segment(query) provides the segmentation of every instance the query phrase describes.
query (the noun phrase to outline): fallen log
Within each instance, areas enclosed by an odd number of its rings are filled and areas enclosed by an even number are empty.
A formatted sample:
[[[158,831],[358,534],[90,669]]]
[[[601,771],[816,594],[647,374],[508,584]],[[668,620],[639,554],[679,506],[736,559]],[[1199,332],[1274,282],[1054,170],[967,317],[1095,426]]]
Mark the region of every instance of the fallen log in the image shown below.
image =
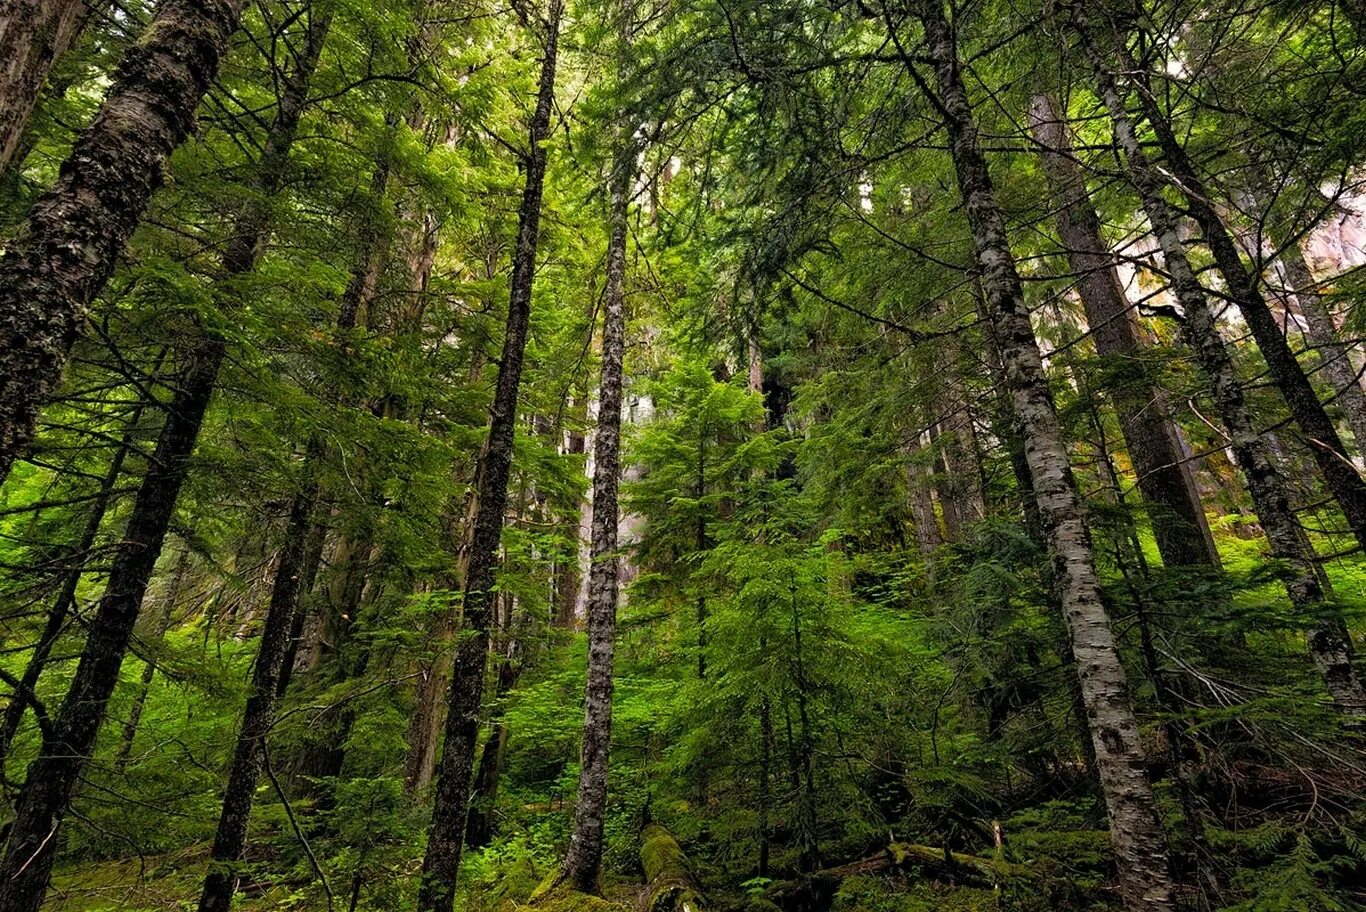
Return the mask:
[[[991,886],[999,885],[1011,878],[1030,877],[1027,868],[1004,861],[917,844],[892,842],[883,853],[889,866],[903,873],[919,873],[923,876],[962,883],[976,883]]]
[[[641,833],[640,858],[648,886],[647,912],[705,912],[709,907],[695,879],[690,863],[677,841],[665,828],[657,824],[648,824]]]

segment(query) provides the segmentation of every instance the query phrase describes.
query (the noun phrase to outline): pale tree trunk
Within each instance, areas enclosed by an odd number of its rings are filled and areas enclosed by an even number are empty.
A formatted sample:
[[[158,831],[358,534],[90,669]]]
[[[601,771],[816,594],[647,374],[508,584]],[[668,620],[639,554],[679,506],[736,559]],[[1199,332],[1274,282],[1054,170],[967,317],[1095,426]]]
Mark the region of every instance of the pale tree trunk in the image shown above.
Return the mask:
[[[1183,310],[1182,334],[1210,382],[1213,399],[1237,463],[1242,471],[1259,520],[1267,536],[1272,555],[1286,564],[1285,586],[1293,603],[1303,612],[1323,614],[1327,607],[1312,553],[1295,516],[1285,478],[1278,467],[1265,437],[1258,431],[1228,349],[1220,335],[1204,290],[1188,259],[1178,231],[1178,218],[1162,194],[1163,183],[1142,147],[1124,106],[1117,83],[1091,33],[1087,15],[1077,8],[1073,20],[1134,184],[1159,244],[1174,292]],[[1326,616],[1308,633],[1309,650],[1336,708],[1351,715],[1366,714],[1366,695],[1354,671],[1351,639],[1341,619]]]
[[[102,288],[162,177],[166,158],[193,131],[196,107],[215,76],[230,34],[234,31],[246,0],[163,0],[141,42],[126,53],[98,116],[75,144],[55,185],[39,199],[16,237],[0,258],[0,482],[31,441],[39,410],[55,388],[89,304]]]
[[[595,433],[591,525],[591,550],[587,607],[589,647],[579,783],[573,833],[561,876],[580,892],[599,895],[612,716],[613,670],[618,592],[618,554],[620,457],[625,339],[625,275],[629,203],[635,178],[637,150],[633,125],[627,120],[621,123],[609,181],[608,241],[597,428]],[[628,46],[634,5],[626,1],[617,15],[622,17],[623,54]]]
[[[1280,261],[1296,303],[1305,321],[1308,338],[1317,352],[1324,374],[1334,390],[1340,407],[1355,440],[1357,453],[1366,456],[1366,394],[1351,359],[1348,346],[1340,340],[1337,326],[1329,309],[1318,291],[1318,285],[1297,241],[1281,248]]]
[[[1366,482],[1349,460],[1336,428],[1285,337],[1260,288],[1260,278],[1243,263],[1235,241],[1216,210],[1213,199],[1151,93],[1145,73],[1141,72],[1121,42],[1117,42],[1119,57],[1127,72],[1134,74],[1135,91],[1173,178],[1169,179],[1159,170],[1153,176],[1179,191],[1200,229],[1231,296],[1241,313],[1290,412],[1331,493],[1339,505],[1359,545],[1366,549]]]
[[[1107,387],[1119,415],[1121,428],[1163,562],[1169,566],[1221,566],[1192,472],[1162,390],[1144,373],[1142,347],[1136,322],[1117,272],[1114,256],[1102,238],[1100,222],[1087,192],[1084,175],[1074,157],[1066,120],[1052,96],[1036,95],[1030,113],[1031,128],[1038,143],[1053,201],[1059,233],[1086,313],[1097,354],[1108,362],[1124,364],[1124,373]]]
[[[1120,897],[1130,912],[1169,912],[1173,907],[1166,840],[1148,777],[1139,728],[1130,700],[1125,673],[1101,591],[1082,506],[1006,232],[1004,218],[996,200],[950,30],[939,0],[921,0],[918,9],[937,86],[936,104],[943,119],[976,250],[987,307],[1003,363],[1004,376],[1024,438],[1026,456],[1053,569],[1053,582],[1066,620],[1108,815]],[[902,51],[908,71],[919,82],[921,78],[914,62]],[[901,51],[895,23],[888,17],[890,33]]]
[[[44,83],[54,64],[65,52],[80,28],[85,6],[82,0],[7,0],[0,12],[0,173],[4,172],[15,158],[24,130],[41,94]]]
[[[520,208],[504,342],[490,414],[490,424],[476,479],[476,506],[465,585],[461,634],[458,638],[446,716],[444,750],[438,767],[432,816],[417,903],[418,912],[446,912],[452,910],[468,813],[469,794],[488,654],[490,611],[512,462],[517,405],[529,324],[547,153],[543,145],[549,134],[554,94],[561,9],[560,0],[553,0],[546,23],[544,54],[525,156],[526,176]]]

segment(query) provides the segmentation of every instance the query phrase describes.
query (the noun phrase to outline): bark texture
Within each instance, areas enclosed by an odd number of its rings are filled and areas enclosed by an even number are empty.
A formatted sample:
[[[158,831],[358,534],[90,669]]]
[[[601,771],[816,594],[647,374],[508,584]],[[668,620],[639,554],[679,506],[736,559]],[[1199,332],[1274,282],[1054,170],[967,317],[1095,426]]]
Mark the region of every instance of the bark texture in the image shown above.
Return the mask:
[[[85,4],[80,0],[8,0],[0,14],[0,172],[4,171],[14,159],[27,123],[35,107],[49,72],[68,47],[79,30]]]
[[[1366,482],[1348,458],[1336,428],[1286,338],[1261,289],[1260,277],[1243,262],[1235,240],[1222,220],[1203,181],[1148,87],[1147,80],[1121,43],[1119,53],[1127,72],[1135,74],[1136,93],[1172,178],[1163,182],[1179,190],[1200,230],[1231,296],[1241,313],[1294,420],[1331,493],[1339,505],[1359,545],[1366,549]]]
[[[1056,214],[1057,226],[1085,312],[1097,353],[1109,363],[1124,365],[1107,388],[1118,412],[1122,431],[1163,562],[1169,566],[1220,566],[1220,562],[1191,469],[1186,459],[1163,392],[1144,373],[1138,328],[1118,275],[1113,254],[1102,238],[1100,221],[1087,193],[1084,174],[1074,158],[1066,120],[1053,97],[1036,95],[1030,110],[1030,125],[1038,143]]]
[[[164,0],[140,43],[124,54],[100,113],[74,146],[55,185],[39,201],[0,260],[0,482],[32,438],[39,409],[55,387],[88,305],[102,288],[162,178],[162,168],[169,155],[193,130],[195,109],[215,75],[230,34],[235,30],[246,0]]]
[[[134,503],[124,541],[114,559],[106,590],[90,628],[78,668],[55,724],[32,767],[18,803],[14,829],[0,865],[0,908],[22,912],[38,912],[49,881],[56,847],[55,834],[69,806],[74,785],[87,764],[173,513],[227,349],[223,337],[209,332],[191,352],[147,472]],[[263,199],[239,214],[223,256],[223,278],[214,289],[221,297],[230,294],[231,280],[253,269],[269,229],[268,199],[283,185],[288,156],[304,104],[317,51],[310,51],[299,63],[284,92],[257,171],[256,185]]]
[[[634,182],[637,151],[631,124],[623,124],[609,179],[609,234],[603,307],[604,311],[591,517],[591,555],[587,603],[589,649],[579,784],[573,832],[562,875],[576,891],[599,895],[612,717],[613,670],[618,592],[618,553],[620,456],[625,338],[625,274],[629,197]],[[624,17],[631,14],[630,3],[625,4]]]
[[[920,0],[916,8],[924,28],[926,48],[937,88],[937,104],[947,130],[959,188],[963,196],[976,251],[987,308],[1004,368],[1004,376],[1021,428],[1034,491],[1051,559],[1055,587],[1066,619],[1110,825],[1119,894],[1129,912],[1168,912],[1174,907],[1165,837],[1144,766],[1145,758],[1110,620],[1103,602],[1088,531],[1052,397],[1010,249],[1004,221],[980,145],[951,30],[938,0]],[[917,67],[903,51],[909,71],[919,81]]]
[[[1348,346],[1340,340],[1333,316],[1318,290],[1318,284],[1297,242],[1282,247],[1280,259],[1283,270],[1306,326],[1309,340],[1317,352],[1323,372],[1334,390],[1338,404],[1353,435],[1358,454],[1366,455],[1366,395],[1351,359]]]
[[[494,586],[512,459],[519,389],[528,334],[547,153],[543,145],[549,133],[554,94],[561,6],[559,0],[553,0],[547,23],[536,105],[531,120],[525,161],[526,177],[520,208],[504,340],[490,416],[490,424],[476,479],[477,500],[463,601],[463,627],[458,638],[448,700],[444,749],[438,766],[433,811],[418,896],[418,912],[448,912],[453,905],[468,813],[469,796],[488,652],[491,609],[496,598]]]
[[[1184,312],[1182,335],[1210,381],[1212,395],[1231,448],[1243,474],[1259,520],[1267,536],[1271,554],[1285,565],[1284,583],[1291,600],[1300,610],[1323,617],[1308,634],[1309,652],[1337,709],[1354,716],[1366,712],[1366,694],[1354,672],[1352,643],[1342,619],[1325,614],[1325,594],[1310,550],[1294,513],[1288,488],[1267,440],[1257,428],[1232,359],[1219,331],[1203,287],[1190,263],[1178,231],[1178,218],[1162,194],[1163,182],[1150,161],[1127,114],[1117,82],[1094,38],[1088,17],[1078,9],[1073,20],[1134,185],[1159,244],[1175,295]]]

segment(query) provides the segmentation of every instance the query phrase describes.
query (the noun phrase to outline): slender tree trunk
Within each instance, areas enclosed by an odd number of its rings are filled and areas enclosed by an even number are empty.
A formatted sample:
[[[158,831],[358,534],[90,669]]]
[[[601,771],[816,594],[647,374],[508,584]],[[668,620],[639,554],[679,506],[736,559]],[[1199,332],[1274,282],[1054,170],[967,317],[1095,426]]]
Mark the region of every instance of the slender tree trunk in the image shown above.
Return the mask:
[[[14,158],[29,118],[36,105],[49,72],[68,47],[79,30],[85,5],[83,0],[8,0],[0,14],[0,174],[6,170]]]
[[[77,592],[86,562],[96,543],[103,520],[111,504],[112,492],[117,483],[139,427],[145,406],[140,404],[134,411],[101,482],[102,495],[94,501],[72,558],[77,563],[68,571],[20,681],[24,693],[33,694],[53,649],[66,628],[75,605]],[[2,772],[9,748],[17,734],[29,703],[16,695],[6,708],[0,733],[0,772]]]
[[[42,905],[56,852],[59,827],[68,809],[76,783],[86,767],[135,624],[140,607],[174,511],[175,502],[188,470],[188,462],[212,393],[223,356],[222,342],[194,348],[134,503],[122,543],[114,558],[105,591],[90,625],[79,665],[50,732],[44,736],[38,759],[32,763],[16,805],[15,819],[0,867],[0,908],[8,912],[37,912]]]
[[[0,260],[0,453],[0,482],[32,438],[39,410],[55,387],[88,305],[103,286],[159,183],[167,157],[193,130],[195,109],[215,75],[230,34],[234,31],[246,0],[163,0],[139,45],[129,49],[114,75],[113,84],[96,119],[75,144],[54,187],[43,195]]]
[[[1125,366],[1122,374],[1108,384],[1140,490],[1148,510],[1159,552],[1167,566],[1221,566],[1197,488],[1162,391],[1144,372],[1138,329],[1117,273],[1114,259],[1101,234],[1101,224],[1087,193],[1084,176],[1073,155],[1065,118],[1050,95],[1037,95],[1029,114],[1053,198],[1059,232],[1086,314],[1098,356],[1109,362]]]
[[[140,722],[156,671],[156,663],[149,659],[145,661],[138,689],[128,717],[124,724],[120,746],[115,759],[115,768],[121,772],[125,769],[132,754],[132,750]],[[152,632],[154,642],[160,643],[169,629],[174,611],[182,590],[189,565],[190,548],[187,542],[182,546],[169,588],[157,610]]]
[[[445,726],[445,745],[438,769],[433,810],[417,903],[419,912],[447,912],[452,909],[468,811],[469,793],[489,643],[489,618],[512,460],[519,389],[528,332],[547,154],[543,144],[548,137],[554,95],[561,7],[561,0],[553,0],[546,25],[544,52],[526,156],[526,180],[521,204],[504,341],[490,417],[490,425],[476,480],[477,502],[463,602],[463,627],[457,645]]]
[[[1151,93],[1146,79],[1121,43],[1119,49],[1124,67],[1136,76],[1134,81],[1140,103],[1173,177],[1163,183],[1180,191],[1201,231],[1232,298],[1237,305],[1266,362],[1269,373],[1283,397],[1330,491],[1337,501],[1358,543],[1366,549],[1366,482],[1351,463],[1336,428],[1291,348],[1260,288],[1260,277],[1243,263],[1235,241],[1214,206],[1213,199]]]
[[[281,676],[300,588],[313,509],[317,494],[317,481],[306,477],[302,489],[293,500],[286,535],[255,660],[251,686],[228,775],[220,817],[199,904],[199,912],[229,912],[238,879],[237,869],[245,849],[248,823],[262,767],[264,743],[274,723]]]
[[[322,451],[321,438],[315,436],[307,448],[300,487],[292,499],[283,548],[277,567],[253,667],[253,677],[229,771],[221,812],[199,905],[200,912],[229,912],[238,878],[235,868],[244,854],[248,824],[263,761],[264,743],[274,723],[282,666],[289,649],[319,489],[315,468]],[[262,190],[273,196],[282,183],[290,148],[307,101],[308,90],[330,28],[332,15],[313,8],[310,12],[304,46],[286,84],[268,146],[262,158]],[[253,267],[268,226],[257,215],[258,232],[250,262]]]
[[[495,714],[482,751],[472,790],[471,807],[466,828],[466,847],[481,848],[491,841],[495,833],[496,807],[497,795],[509,740],[510,729],[502,714],[502,704],[515,686],[521,671],[517,640],[511,639],[498,669]]]
[[[1366,455],[1366,394],[1352,362],[1348,346],[1339,339],[1338,330],[1332,315],[1318,291],[1318,285],[1298,243],[1289,243],[1281,248],[1280,261],[1298,307],[1305,320],[1309,340],[1316,350],[1324,373],[1335,392],[1339,406],[1354,437],[1358,454]]]
[[[1178,230],[1177,217],[1162,194],[1163,183],[1141,145],[1114,78],[1090,30],[1089,19],[1081,8],[1073,9],[1073,21],[1126,160],[1130,176],[1159,243],[1174,292],[1184,312],[1182,335],[1209,379],[1214,400],[1236,460],[1243,473],[1260,523],[1268,538],[1271,554],[1286,565],[1284,584],[1297,609],[1323,617],[1308,634],[1309,650],[1336,708],[1352,715],[1366,714],[1366,693],[1355,675],[1351,640],[1341,619],[1326,614],[1325,595],[1308,545],[1294,513],[1286,482],[1250,412],[1231,357],[1221,336],[1203,289],[1187,257]]]
[[[1101,592],[1089,535],[1056,412],[1009,245],[1003,217],[980,146],[951,31],[938,0],[921,0],[918,8],[938,89],[936,100],[949,135],[950,148],[976,248],[988,310],[1003,361],[1004,375],[1024,436],[1026,456],[1052,562],[1055,586],[1066,618],[1109,819],[1121,896],[1129,912],[1167,912],[1173,908],[1166,840],[1144,767],[1145,758],[1123,668]],[[907,54],[906,68],[918,82],[922,77]],[[895,22],[887,22],[895,39]]]
[[[37,912],[45,894],[55,854],[57,829],[68,808],[75,784],[87,764],[169,524],[227,350],[224,338],[211,332],[188,354],[188,364],[170,408],[148,471],[137,494],[123,544],[115,558],[104,595],[90,627],[82,657],[52,731],[32,767],[17,806],[15,825],[0,868],[0,908],[17,912]],[[300,60],[295,76],[288,83],[258,167],[257,187],[267,199],[279,191],[316,56]],[[223,271],[228,279],[251,271],[270,227],[267,207],[254,205],[240,215],[223,256]],[[153,23],[154,32],[166,9],[179,7],[179,0],[169,0]],[[325,19],[310,21],[310,38]],[[211,37],[219,33],[200,22],[200,30]],[[176,21],[163,26],[174,31],[187,26]]]
[[[578,795],[572,837],[561,877],[582,893],[599,895],[612,717],[613,669],[618,591],[618,554],[620,455],[625,339],[625,275],[629,202],[635,178],[637,150],[633,124],[624,120],[620,127],[609,183],[609,223],[599,395],[592,502],[588,613],[589,649]],[[633,7],[628,1],[621,10],[623,39],[628,45]]]

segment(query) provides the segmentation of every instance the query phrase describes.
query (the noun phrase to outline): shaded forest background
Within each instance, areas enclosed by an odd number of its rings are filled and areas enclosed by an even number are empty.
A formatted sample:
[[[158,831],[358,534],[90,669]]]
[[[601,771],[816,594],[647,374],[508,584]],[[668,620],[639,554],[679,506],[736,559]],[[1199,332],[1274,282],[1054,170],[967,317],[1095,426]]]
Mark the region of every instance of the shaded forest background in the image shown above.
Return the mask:
[[[749,912],[1092,909],[1341,912],[1366,908],[1366,671],[1356,653],[1366,612],[1366,5],[1359,0],[511,0],[125,0],[2,0],[0,41],[0,910],[745,910]]]

